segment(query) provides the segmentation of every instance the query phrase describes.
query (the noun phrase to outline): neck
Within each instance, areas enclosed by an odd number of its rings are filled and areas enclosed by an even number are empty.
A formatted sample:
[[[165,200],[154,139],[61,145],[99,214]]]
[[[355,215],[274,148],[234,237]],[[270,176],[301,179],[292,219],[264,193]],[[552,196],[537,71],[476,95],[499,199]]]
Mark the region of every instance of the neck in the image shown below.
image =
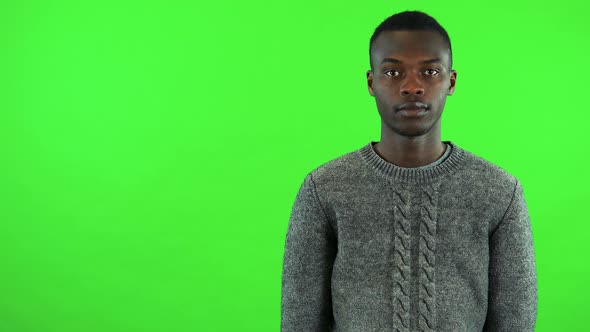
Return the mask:
[[[424,166],[435,161],[444,154],[446,147],[444,143],[440,140],[440,133],[429,133],[425,135],[412,137],[403,136],[395,134],[391,135],[382,135],[380,141],[374,145],[374,149],[380,157],[389,162],[398,166],[408,168]]]

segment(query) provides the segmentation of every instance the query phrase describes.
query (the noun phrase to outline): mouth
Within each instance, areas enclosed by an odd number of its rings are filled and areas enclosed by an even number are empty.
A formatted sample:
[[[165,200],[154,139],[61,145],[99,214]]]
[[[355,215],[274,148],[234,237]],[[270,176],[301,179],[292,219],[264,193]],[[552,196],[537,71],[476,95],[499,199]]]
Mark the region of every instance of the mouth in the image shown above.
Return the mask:
[[[419,102],[411,102],[409,103],[405,103],[401,105],[396,109],[396,113],[398,113],[402,115],[402,116],[411,117],[419,117],[424,115],[428,112],[430,107],[426,104]]]
[[[428,111],[429,110],[421,109],[405,109],[397,112],[403,116],[410,117],[419,117],[425,115]]]

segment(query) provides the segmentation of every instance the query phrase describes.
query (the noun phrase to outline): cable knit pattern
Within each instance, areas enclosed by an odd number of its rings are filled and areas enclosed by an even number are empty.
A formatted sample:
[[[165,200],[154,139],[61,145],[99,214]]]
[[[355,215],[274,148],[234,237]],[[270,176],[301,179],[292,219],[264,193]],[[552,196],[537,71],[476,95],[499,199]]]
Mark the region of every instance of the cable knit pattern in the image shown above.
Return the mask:
[[[410,242],[411,244],[410,233],[409,208],[410,200],[408,191],[397,189],[393,191],[394,209],[394,236],[393,247],[394,253],[393,258],[394,262],[393,275],[393,306],[394,310],[393,317],[393,326],[396,326],[395,332],[408,332],[410,327],[410,249]]]
[[[435,331],[435,315],[436,311],[435,300],[435,285],[434,280],[435,266],[437,215],[437,202],[438,194],[436,185],[427,185],[422,187],[422,191],[420,211],[419,258],[418,256],[419,268],[419,285],[418,289],[419,299],[419,307],[418,326],[420,330],[426,332]]]

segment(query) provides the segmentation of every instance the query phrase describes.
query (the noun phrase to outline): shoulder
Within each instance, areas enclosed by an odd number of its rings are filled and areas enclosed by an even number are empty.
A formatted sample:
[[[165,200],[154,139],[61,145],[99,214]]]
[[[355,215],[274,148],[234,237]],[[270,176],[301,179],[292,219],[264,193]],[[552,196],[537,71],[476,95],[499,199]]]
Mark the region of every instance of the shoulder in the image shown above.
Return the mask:
[[[326,161],[317,166],[310,171],[308,175],[318,187],[324,187],[337,184],[347,183],[351,180],[357,179],[367,172],[368,168],[364,166],[363,162],[358,154],[358,150],[356,150],[347,152],[340,156]]]
[[[519,182],[518,178],[513,174],[500,165],[495,163],[468,150],[462,149],[464,156],[464,164],[461,170],[460,175],[468,179],[477,183],[481,186],[489,189],[490,190],[508,192],[512,193]]]

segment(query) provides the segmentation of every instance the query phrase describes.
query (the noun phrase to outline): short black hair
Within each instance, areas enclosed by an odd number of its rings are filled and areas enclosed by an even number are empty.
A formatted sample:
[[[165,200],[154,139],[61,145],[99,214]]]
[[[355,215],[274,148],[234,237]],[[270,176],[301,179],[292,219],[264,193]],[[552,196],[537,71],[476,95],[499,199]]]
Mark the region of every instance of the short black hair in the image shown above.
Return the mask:
[[[374,42],[380,34],[384,31],[415,30],[421,30],[432,31],[440,33],[448,45],[449,50],[450,70],[452,67],[452,52],[450,39],[446,31],[432,16],[420,11],[405,11],[393,15],[384,20],[375,30],[370,40],[369,53],[369,60],[372,71],[373,69],[373,65],[371,61],[372,47]]]

